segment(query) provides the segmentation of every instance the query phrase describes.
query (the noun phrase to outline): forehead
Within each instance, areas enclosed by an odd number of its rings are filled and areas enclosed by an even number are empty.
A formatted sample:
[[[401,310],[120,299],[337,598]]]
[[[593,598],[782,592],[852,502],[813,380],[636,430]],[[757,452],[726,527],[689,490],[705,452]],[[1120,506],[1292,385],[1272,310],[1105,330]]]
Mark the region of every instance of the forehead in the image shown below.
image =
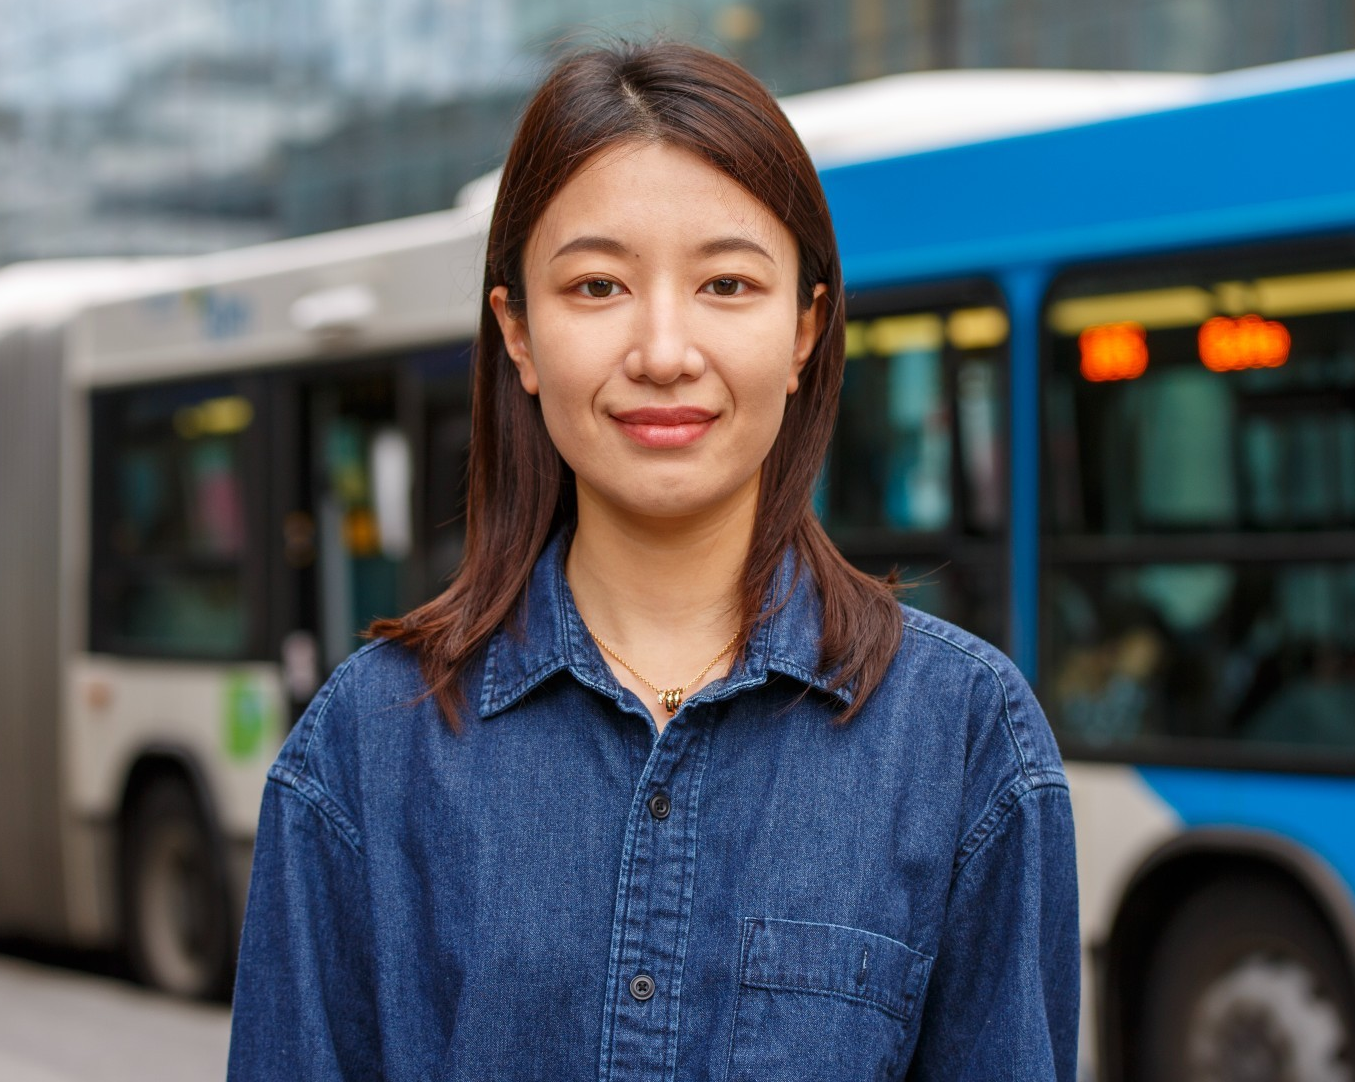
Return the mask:
[[[636,247],[683,243],[694,248],[712,239],[739,235],[756,241],[778,260],[795,257],[795,240],[787,227],[762,202],[732,178],[690,151],[663,142],[628,142],[599,151],[581,165],[549,203],[529,234],[528,259],[544,251],[581,235],[613,237]]]

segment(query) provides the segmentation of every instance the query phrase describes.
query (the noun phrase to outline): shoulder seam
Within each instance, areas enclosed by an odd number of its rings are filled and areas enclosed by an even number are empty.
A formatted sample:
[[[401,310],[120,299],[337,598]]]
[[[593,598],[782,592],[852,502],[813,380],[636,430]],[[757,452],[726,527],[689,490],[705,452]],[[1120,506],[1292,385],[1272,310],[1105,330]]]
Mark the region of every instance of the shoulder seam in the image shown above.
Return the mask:
[[[366,645],[348,657],[335,671],[328,682],[328,691],[322,704],[309,724],[309,731],[301,751],[301,759],[296,771],[298,775],[304,774],[308,764],[310,747],[329,710],[331,704],[350,668],[360,657],[384,644],[388,640],[380,639]]]
[[[300,761],[294,767],[280,759],[269,770],[268,777],[289,789],[314,807],[358,853],[362,852],[361,837],[348,814],[307,771],[311,747],[348,672],[358,659],[388,643],[387,639],[377,639],[356,651],[341,663],[326,683],[327,693],[315,714],[307,723],[309,729],[300,750]]]
[[[983,816],[969,831],[958,848],[953,870],[953,877],[958,877],[971,859],[997,831],[1013,809],[1029,794],[1046,789],[1068,789],[1066,778],[1060,771],[1045,771],[1016,778],[991,803]]]
[[[269,780],[294,794],[309,806],[339,835],[342,840],[360,856],[363,850],[359,833],[340,806],[309,778],[287,769],[275,766],[269,773]]]
[[[1017,757],[1021,772],[1027,777],[1031,776],[1030,768],[1011,719],[1010,706],[1007,685],[997,667],[989,660],[949,638],[936,632],[905,622],[905,628],[927,636],[944,643],[983,665],[992,673],[1001,691],[1002,699],[1002,718]]]

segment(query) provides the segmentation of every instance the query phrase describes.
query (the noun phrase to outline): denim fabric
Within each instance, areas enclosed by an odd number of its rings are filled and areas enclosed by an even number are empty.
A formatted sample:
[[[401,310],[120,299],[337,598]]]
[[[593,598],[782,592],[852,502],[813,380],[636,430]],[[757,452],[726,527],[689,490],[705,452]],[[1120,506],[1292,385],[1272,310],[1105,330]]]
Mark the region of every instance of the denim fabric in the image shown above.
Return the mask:
[[[365,647],[335,672],[281,750],[264,795],[237,985],[229,1077],[236,1082],[332,1080],[789,1082],[793,1080],[1072,1080],[1074,1073],[1079,972],[1072,824],[1064,774],[1048,725],[1024,680],[1000,652],[939,620],[907,608],[903,643],[883,683],[848,726],[832,723],[844,700],[817,671],[818,594],[788,556],[781,581],[790,599],[762,625],[731,675],[696,692],[659,735],[642,703],[619,685],[583,627],[562,572],[563,541],[555,541],[533,571],[522,634],[498,633],[467,679],[469,715],[459,736],[440,718],[410,653],[386,642]]]

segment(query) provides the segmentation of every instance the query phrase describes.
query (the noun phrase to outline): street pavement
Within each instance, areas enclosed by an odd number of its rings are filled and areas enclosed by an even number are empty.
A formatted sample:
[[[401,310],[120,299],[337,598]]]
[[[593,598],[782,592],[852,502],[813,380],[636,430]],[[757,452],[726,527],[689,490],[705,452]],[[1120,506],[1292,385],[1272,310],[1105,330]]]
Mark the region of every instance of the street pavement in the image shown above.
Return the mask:
[[[220,1082],[224,1079],[229,1033],[229,1009],[224,1006],[182,1002],[110,977],[91,975],[0,955],[0,1079],[4,1082]]]

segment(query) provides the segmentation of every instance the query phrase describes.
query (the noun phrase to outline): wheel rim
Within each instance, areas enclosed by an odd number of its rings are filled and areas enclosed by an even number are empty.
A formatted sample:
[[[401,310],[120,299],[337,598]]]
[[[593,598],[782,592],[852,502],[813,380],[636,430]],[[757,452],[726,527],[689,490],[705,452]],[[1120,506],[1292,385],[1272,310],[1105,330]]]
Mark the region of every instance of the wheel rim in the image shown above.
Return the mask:
[[[209,865],[201,849],[198,834],[188,822],[171,820],[160,823],[147,841],[140,870],[138,921],[147,962],[157,985],[171,992],[189,996],[203,995],[214,971],[209,935],[211,898]]]
[[[1355,1082],[1349,1058],[1350,1033],[1337,1005],[1323,988],[1312,969],[1295,957],[1251,954],[1207,986],[1193,1014],[1187,1051],[1192,1082]]]

